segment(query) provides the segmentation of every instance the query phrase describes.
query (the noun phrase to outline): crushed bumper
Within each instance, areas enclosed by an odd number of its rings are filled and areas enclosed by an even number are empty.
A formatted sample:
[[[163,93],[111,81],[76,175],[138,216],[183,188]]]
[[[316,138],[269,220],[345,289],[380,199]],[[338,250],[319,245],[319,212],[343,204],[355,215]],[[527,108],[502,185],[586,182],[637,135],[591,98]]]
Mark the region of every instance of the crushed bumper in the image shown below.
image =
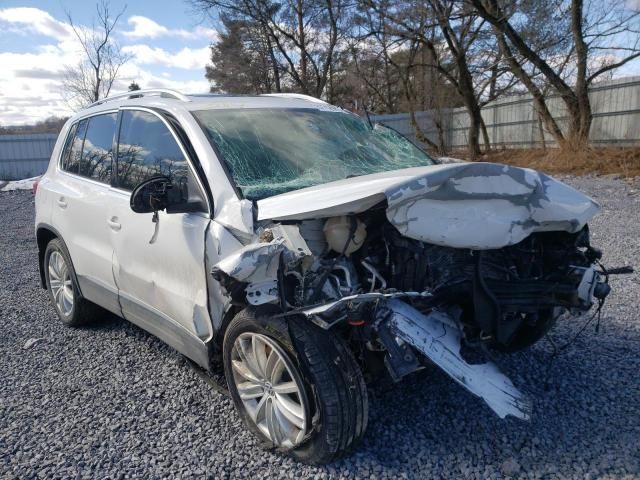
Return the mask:
[[[444,371],[459,384],[475,395],[483,399],[501,419],[509,415],[525,420],[530,419],[531,409],[531,401],[513,385],[509,378],[504,375],[493,362],[476,365],[469,364],[460,354],[462,334],[452,323],[452,319],[446,313],[435,311],[426,315],[398,299],[391,299],[384,305],[386,320],[391,330],[396,336],[424,355]]]
[[[412,292],[399,293],[393,294],[372,293],[356,295],[323,305],[296,312],[307,316],[322,328],[329,328],[336,323],[342,321],[344,312],[360,304],[373,301],[377,302],[375,323],[381,338],[386,338],[385,345],[393,358],[386,364],[396,379],[413,371],[417,365],[413,356],[413,352],[421,354],[439,367],[459,384],[475,395],[481,397],[499,417],[504,418],[509,415],[525,420],[530,419],[531,409],[531,401],[514,386],[510,379],[503,374],[492,361],[481,364],[470,364],[461,355],[462,335],[457,322],[445,312],[435,310],[425,315],[400,299],[403,298],[424,298],[429,296]],[[383,331],[389,331],[391,335],[383,335]],[[406,345],[412,347],[408,352]]]

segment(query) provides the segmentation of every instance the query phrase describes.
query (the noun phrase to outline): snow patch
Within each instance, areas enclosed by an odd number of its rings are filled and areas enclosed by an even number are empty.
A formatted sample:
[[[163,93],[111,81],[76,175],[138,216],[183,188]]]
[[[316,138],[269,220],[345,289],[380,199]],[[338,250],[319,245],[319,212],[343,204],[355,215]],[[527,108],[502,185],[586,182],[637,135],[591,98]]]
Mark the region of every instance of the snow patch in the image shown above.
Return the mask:
[[[33,177],[31,178],[13,181],[9,181],[6,185],[0,187],[0,191],[4,191],[27,190],[32,190],[34,182],[38,180],[41,177]],[[0,185],[2,185],[2,182],[0,182]]]

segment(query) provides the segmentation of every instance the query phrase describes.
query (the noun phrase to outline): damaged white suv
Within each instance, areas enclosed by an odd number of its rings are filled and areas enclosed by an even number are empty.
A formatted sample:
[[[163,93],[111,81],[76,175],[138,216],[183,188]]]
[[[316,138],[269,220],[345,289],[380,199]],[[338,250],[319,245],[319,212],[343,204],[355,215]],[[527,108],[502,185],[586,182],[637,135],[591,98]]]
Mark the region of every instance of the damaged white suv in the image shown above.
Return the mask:
[[[439,164],[399,134],[321,101],[301,95],[221,96],[188,96],[165,90],[137,91],[98,102],[69,120],[56,143],[48,170],[39,183],[36,200],[36,231],[42,280],[63,323],[74,326],[90,321],[106,309],[151,332],[205,369],[214,370],[221,358],[228,386],[239,415],[265,446],[288,452],[299,460],[316,463],[328,462],[347,451],[363,436],[367,423],[367,379],[387,374],[396,381],[431,362],[444,370],[456,382],[484,400],[498,416],[530,417],[530,402],[487,358],[487,349],[518,351],[539,340],[563,313],[581,314],[604,300],[609,291],[598,250],[590,246],[587,223],[600,208],[593,200],[559,181],[535,171],[487,163]]]

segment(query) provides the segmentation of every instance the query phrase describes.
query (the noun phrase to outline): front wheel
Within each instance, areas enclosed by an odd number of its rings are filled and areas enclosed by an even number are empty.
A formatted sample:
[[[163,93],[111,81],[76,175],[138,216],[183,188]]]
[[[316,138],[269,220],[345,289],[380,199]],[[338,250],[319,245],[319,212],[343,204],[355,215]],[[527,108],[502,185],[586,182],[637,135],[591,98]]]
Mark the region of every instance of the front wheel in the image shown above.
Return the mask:
[[[285,451],[300,461],[314,464],[327,463],[348,452],[363,436],[367,422],[367,394],[363,376],[355,360],[342,340],[332,333],[321,329],[302,318],[292,318],[288,325],[283,321],[270,321],[274,311],[262,309],[246,309],[239,313],[231,322],[226,332],[223,347],[225,373],[233,401],[243,421],[258,438],[263,447]]]

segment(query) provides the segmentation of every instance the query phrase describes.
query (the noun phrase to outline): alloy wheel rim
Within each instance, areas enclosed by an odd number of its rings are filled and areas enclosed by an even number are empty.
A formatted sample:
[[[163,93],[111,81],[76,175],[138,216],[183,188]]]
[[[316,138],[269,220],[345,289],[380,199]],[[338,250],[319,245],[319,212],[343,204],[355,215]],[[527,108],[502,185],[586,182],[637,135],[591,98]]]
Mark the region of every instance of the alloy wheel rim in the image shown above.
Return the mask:
[[[263,434],[277,446],[288,448],[298,445],[307,434],[307,412],[306,399],[300,378],[285,352],[269,337],[256,333],[244,332],[236,339],[232,351],[232,359],[233,381],[245,408],[251,419]]]
[[[73,284],[71,278],[71,274],[64,258],[60,252],[54,250],[49,257],[48,266],[49,283],[55,304],[61,313],[65,316],[69,316],[73,309],[74,300],[73,293]]]

